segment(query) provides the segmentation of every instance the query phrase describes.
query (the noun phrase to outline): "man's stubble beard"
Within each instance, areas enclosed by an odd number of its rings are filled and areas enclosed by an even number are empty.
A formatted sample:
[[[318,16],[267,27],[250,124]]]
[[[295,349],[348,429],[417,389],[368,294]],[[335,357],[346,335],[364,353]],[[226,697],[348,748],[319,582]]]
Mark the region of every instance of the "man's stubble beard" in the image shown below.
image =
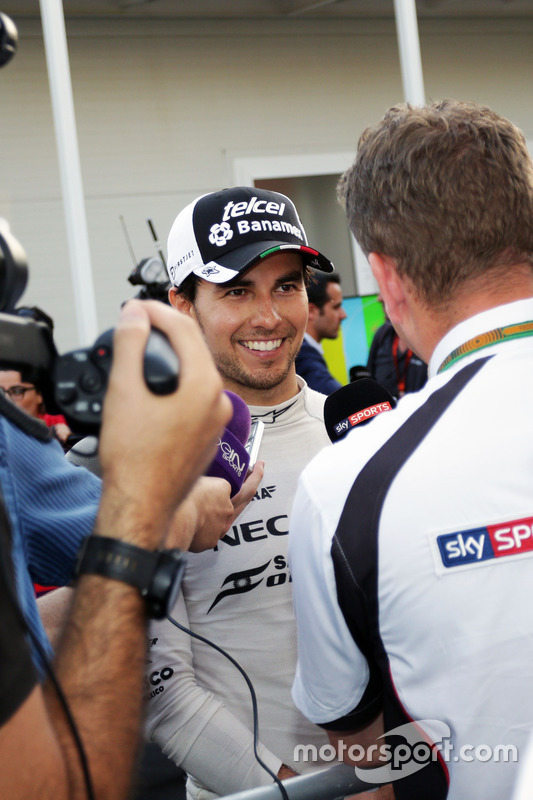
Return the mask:
[[[244,368],[236,356],[232,358],[222,353],[210,351],[216,366],[222,378],[233,384],[237,384],[246,388],[256,390],[269,390],[278,386],[286,379],[294,365],[299,348],[287,358],[286,369],[278,369],[274,372],[266,368],[259,374],[254,374]],[[204,337],[208,341],[205,329],[200,316],[195,307],[195,316]]]
[[[223,379],[227,379],[232,382],[247,388],[257,390],[270,390],[280,385],[287,377],[290,373],[296,358],[295,354],[287,362],[285,369],[269,370],[266,368],[259,373],[251,373],[240,365],[236,360],[228,358],[220,354],[212,354],[217,368]]]

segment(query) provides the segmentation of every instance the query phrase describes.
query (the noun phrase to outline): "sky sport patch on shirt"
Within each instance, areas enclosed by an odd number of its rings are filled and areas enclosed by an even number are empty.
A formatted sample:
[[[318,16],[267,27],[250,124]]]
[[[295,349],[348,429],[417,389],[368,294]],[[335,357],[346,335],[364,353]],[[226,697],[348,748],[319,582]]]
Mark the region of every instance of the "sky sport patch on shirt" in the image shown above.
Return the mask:
[[[498,523],[476,528],[437,535],[435,542],[438,548],[434,555],[438,555],[436,564],[438,573],[443,574],[453,568],[462,567],[471,567],[488,561],[515,556],[533,555],[533,516],[521,519]]]

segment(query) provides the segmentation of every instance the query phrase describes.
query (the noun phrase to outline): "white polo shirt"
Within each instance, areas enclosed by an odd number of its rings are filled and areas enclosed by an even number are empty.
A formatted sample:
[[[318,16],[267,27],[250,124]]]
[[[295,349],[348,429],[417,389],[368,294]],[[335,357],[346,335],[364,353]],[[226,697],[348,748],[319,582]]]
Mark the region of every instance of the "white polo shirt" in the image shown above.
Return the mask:
[[[453,350],[479,334],[533,319],[533,299],[504,305],[478,315],[453,328],[438,345],[429,364],[429,382],[417,393],[406,395],[395,409],[318,454],[301,475],[291,518],[289,553],[298,626],[298,668],[293,690],[294,702],[309,719],[337,731],[361,728],[383,709],[386,732],[410,720],[437,720],[420,726],[434,743],[444,734],[448,754],[395,783],[396,799],[492,800],[510,796],[518,766],[513,753],[524,750],[533,721],[533,481],[533,337],[500,341],[468,354],[438,375],[439,366]]]

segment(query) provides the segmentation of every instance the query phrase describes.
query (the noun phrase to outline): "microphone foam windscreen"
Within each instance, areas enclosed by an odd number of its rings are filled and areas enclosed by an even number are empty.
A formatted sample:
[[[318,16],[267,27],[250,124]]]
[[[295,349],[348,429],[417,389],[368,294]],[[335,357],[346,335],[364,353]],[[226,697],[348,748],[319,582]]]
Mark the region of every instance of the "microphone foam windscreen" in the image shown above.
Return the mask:
[[[232,402],[233,408],[233,414],[232,418],[228,424],[227,428],[242,444],[246,444],[250,435],[251,425],[251,417],[247,406],[240,396],[230,391],[226,390],[225,392]]]
[[[356,425],[363,424],[382,412],[391,410],[396,404],[394,399],[385,388],[372,379],[363,378],[342,387],[327,397],[324,406],[324,419],[328,435],[331,441],[335,442],[342,438]]]
[[[235,495],[240,489],[247,475],[250,457],[245,447],[249,437],[251,428],[251,417],[246,403],[237,395],[227,390],[226,392],[233,404],[233,416],[220,438],[215,458],[206,472],[206,476],[224,478],[231,484],[231,496]]]

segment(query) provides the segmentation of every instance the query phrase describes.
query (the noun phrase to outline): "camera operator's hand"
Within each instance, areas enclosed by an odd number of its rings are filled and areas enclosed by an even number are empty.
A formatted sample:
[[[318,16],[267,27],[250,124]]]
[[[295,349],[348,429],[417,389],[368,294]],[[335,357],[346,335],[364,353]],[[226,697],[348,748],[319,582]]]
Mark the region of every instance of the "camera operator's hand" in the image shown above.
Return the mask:
[[[144,547],[155,548],[163,543],[169,522],[176,507],[215,455],[218,437],[232,414],[231,400],[222,392],[222,383],[196,322],[158,301],[132,301],[124,306],[114,338],[114,355],[104,407],[100,450],[104,492],[97,522],[97,532],[107,536],[122,536],[128,530],[128,541]],[[156,396],[147,388],[143,375],[143,356],[151,325],[157,327],[167,335],[181,362],[178,390],[170,395]],[[189,542],[184,533],[175,530],[165,545],[188,548]]]

